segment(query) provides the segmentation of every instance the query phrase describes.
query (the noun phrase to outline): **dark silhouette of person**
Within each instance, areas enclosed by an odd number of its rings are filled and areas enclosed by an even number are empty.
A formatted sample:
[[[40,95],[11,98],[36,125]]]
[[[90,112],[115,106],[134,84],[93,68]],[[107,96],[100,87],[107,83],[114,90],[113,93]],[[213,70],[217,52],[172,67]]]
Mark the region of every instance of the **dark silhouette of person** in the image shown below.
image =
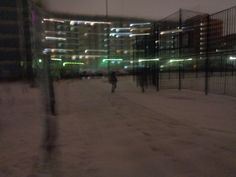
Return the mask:
[[[111,92],[114,93],[117,86],[117,80],[118,82],[116,75],[116,74],[113,70],[113,73],[112,71],[109,78],[109,82],[113,85],[112,86]]]

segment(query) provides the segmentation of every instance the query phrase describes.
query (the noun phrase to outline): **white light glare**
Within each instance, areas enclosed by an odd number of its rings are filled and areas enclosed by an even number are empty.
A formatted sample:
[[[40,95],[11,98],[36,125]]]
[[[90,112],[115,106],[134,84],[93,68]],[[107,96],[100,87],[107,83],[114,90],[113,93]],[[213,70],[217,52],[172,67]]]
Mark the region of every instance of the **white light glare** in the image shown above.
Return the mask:
[[[190,59],[172,59],[168,62],[172,63],[175,62],[188,61],[192,61],[192,58],[188,58]]]
[[[137,61],[141,62],[152,61],[159,61],[159,58],[154,58],[156,59],[140,59]]]
[[[51,60],[56,61],[62,61],[62,59],[58,58],[51,58]]]
[[[130,27],[135,26],[139,26],[150,25],[152,23],[148,22],[145,22],[147,23],[132,23],[129,25]]]
[[[141,27],[137,28],[130,28],[131,33],[133,31],[146,31],[152,29],[149,27]]]
[[[103,50],[95,49],[87,49],[83,52],[87,53],[90,52],[105,52],[103,53],[107,52],[107,50]]]
[[[130,34],[129,37],[142,36],[147,36],[151,34],[149,33],[139,33],[137,34]]]
[[[110,33],[110,36],[114,37],[118,37],[125,36],[129,37],[142,36],[146,36],[151,34],[149,33],[133,33],[127,32],[129,33],[120,32],[122,33]]]
[[[236,60],[236,57],[230,56],[229,59],[232,60]]]
[[[96,21],[70,21],[70,25],[73,25],[71,26],[78,24],[76,25],[82,24],[87,25],[87,24],[92,26],[96,24],[100,24],[109,25],[113,24],[110,22]]]
[[[122,36],[128,36],[132,33],[128,32],[124,32],[118,33],[119,32],[115,33],[116,32],[108,34],[113,37],[115,37],[119,36],[117,37]]]
[[[203,24],[201,21],[200,26],[204,26],[204,22]]]
[[[89,58],[96,58],[107,57],[103,55],[79,55],[79,56],[80,59],[84,58],[88,59]]]
[[[66,32],[58,31],[59,32],[51,31],[45,31],[45,33],[52,33],[60,35],[66,35],[67,33]]]
[[[65,23],[65,21],[63,20],[55,19],[51,18],[49,19],[45,18],[42,20],[46,21],[55,22],[61,23]]]
[[[131,30],[131,28],[125,27],[122,27],[118,28],[112,28],[109,30],[118,32],[123,30],[125,31],[126,30]]]
[[[62,41],[66,41],[68,39],[64,38],[56,37],[46,36],[45,39],[48,40],[55,40]]]
[[[183,32],[183,30],[181,29],[177,29],[175,30],[169,30],[160,32],[160,35],[169,34],[171,34]]]
[[[123,59],[103,59],[103,62],[108,61],[123,61]]]
[[[58,52],[65,53],[69,51],[71,52],[74,50],[68,49],[55,49],[51,48],[53,49],[47,48],[46,47],[43,51],[44,54],[46,54],[50,52],[55,53],[53,52]]]

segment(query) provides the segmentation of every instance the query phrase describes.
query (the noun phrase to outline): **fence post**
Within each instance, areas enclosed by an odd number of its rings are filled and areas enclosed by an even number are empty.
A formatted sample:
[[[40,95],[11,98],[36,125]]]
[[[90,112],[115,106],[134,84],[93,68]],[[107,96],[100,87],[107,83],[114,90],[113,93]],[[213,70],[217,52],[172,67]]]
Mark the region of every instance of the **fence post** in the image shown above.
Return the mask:
[[[207,47],[206,51],[208,52],[206,52],[205,67],[205,95],[208,95],[208,91],[209,87],[208,89],[209,83],[209,38],[210,26],[209,22],[210,18],[209,14],[207,17],[207,42],[206,49]]]
[[[51,157],[53,153],[55,150],[57,135],[57,124],[55,108],[55,96],[54,92],[53,81],[51,76],[50,65],[50,54],[49,56],[48,54],[43,56],[43,77],[44,85],[43,83],[44,88],[46,103],[46,110],[45,125],[45,129],[43,143],[43,147],[45,151],[46,155],[45,160],[51,159]]]
[[[177,89],[181,90],[182,88],[182,83],[181,70],[181,63],[179,61],[179,72],[178,70],[179,74],[178,72],[179,76],[179,88]]]
[[[155,35],[156,39],[155,44],[155,53],[156,59],[158,56],[159,60],[159,61],[156,62],[156,67],[155,65],[156,70],[157,74],[156,72],[156,91],[159,91],[160,89],[160,56],[159,52],[160,42],[160,26],[157,27],[156,23],[155,25]],[[159,42],[156,42],[157,41]]]
[[[157,71],[156,76],[156,91],[159,91],[160,89],[160,76],[159,78],[160,72],[160,64],[158,60],[156,63],[156,67],[155,65],[156,69],[156,73]]]
[[[179,36],[179,58],[183,57],[182,56],[182,34],[180,31]],[[181,80],[182,78],[181,74],[182,74],[181,64],[179,61],[179,88],[177,89],[181,90],[182,88],[182,84]],[[179,12],[179,29],[182,29],[182,9],[180,9]]]

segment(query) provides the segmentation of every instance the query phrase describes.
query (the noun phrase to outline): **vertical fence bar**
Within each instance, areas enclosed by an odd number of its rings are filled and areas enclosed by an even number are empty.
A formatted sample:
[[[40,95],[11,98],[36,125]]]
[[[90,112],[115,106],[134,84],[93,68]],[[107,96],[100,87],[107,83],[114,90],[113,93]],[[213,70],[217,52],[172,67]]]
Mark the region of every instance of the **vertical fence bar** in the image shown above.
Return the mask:
[[[181,62],[179,62],[179,82],[178,89],[181,90],[182,88],[182,71]],[[183,57],[182,56],[182,32],[180,32],[179,35],[179,58]],[[179,29],[182,29],[182,9],[180,9],[179,12]]]
[[[159,91],[160,91],[160,51],[159,53],[160,45],[160,26],[155,23],[155,35],[156,39],[155,44],[155,58],[159,58],[159,61],[156,62],[156,67],[155,65],[156,69],[156,90]]]
[[[207,19],[207,26],[206,24],[207,28],[207,42],[206,40],[207,44],[206,47],[206,51],[205,66],[205,95],[208,95],[208,83],[209,85],[208,81],[209,82],[208,78],[209,80],[208,76],[209,78],[209,70],[208,72],[209,68],[209,40],[210,26],[210,22],[209,24],[210,20],[210,16],[208,14]]]

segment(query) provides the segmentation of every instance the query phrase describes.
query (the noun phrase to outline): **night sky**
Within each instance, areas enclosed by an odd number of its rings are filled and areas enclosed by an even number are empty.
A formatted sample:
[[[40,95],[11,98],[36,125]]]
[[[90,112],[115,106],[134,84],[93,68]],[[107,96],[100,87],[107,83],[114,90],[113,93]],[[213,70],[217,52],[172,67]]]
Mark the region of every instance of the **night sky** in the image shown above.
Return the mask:
[[[159,20],[163,18],[176,11],[180,8],[209,13],[213,13],[236,5],[236,0],[108,0],[109,4],[109,16],[115,16],[136,17]],[[46,2],[45,5],[48,9],[58,12],[63,12],[75,14],[90,15],[105,15],[105,0],[43,0]]]

